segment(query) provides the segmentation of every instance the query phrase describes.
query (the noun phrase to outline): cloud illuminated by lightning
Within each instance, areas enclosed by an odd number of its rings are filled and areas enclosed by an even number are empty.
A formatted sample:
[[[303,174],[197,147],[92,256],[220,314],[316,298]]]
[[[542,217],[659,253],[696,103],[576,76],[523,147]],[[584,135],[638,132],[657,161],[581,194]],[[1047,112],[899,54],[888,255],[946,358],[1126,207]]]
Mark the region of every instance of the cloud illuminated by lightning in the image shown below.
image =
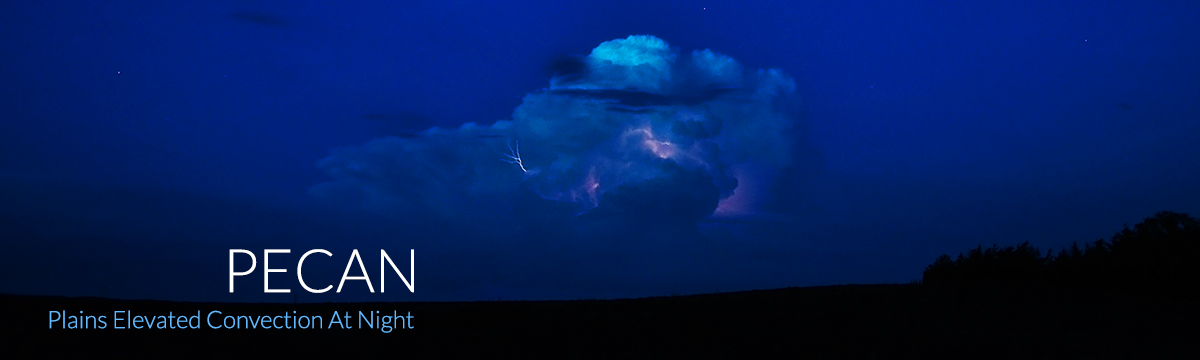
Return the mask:
[[[778,70],[745,71],[734,59],[706,49],[683,55],[653,36],[633,36],[603,43],[582,61],[586,71],[551,80],[550,87],[526,95],[510,119],[483,126],[470,123],[456,129],[432,128],[409,138],[379,138],[361,147],[339,150],[318,164],[336,180],[313,187],[313,194],[357,201],[371,201],[416,212],[429,207],[444,208],[451,214],[499,194],[531,191],[545,199],[574,204],[584,211],[605,206],[609,194],[622,193],[620,205],[609,204],[610,211],[636,213],[650,208],[675,209],[688,213],[755,211],[768,197],[766,187],[778,182],[768,179],[791,165],[793,150],[803,137],[797,135],[790,104],[797,99],[792,79]],[[500,162],[495,161],[497,143],[490,139],[521,139],[510,143]],[[514,164],[522,171],[519,175],[507,164]],[[521,142],[526,143],[527,154],[521,154]],[[525,161],[536,163],[538,167],[526,167]]]

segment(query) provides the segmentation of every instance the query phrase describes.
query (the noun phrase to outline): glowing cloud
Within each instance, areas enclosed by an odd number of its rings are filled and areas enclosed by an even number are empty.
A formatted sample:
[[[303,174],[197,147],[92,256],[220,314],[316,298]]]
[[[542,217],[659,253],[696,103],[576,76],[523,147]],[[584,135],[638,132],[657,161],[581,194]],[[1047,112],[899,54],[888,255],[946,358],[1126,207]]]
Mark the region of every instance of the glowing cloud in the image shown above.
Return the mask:
[[[499,204],[522,193],[534,193],[544,199],[572,204],[577,214],[598,210],[616,216],[660,216],[697,221],[717,210],[719,202],[734,195],[730,203],[720,205],[720,214],[755,210],[770,189],[746,189],[789,168],[804,136],[796,125],[798,100],[792,79],[778,70],[745,71],[733,58],[705,49],[682,56],[664,41],[646,34],[600,43],[585,60],[586,72],[552,79],[548,88],[528,94],[514,111],[512,120],[481,126],[471,123],[456,129],[431,128],[417,137],[376,139],[360,147],[338,150],[317,164],[335,179],[312,188],[311,193],[342,202],[390,211],[460,216],[483,203]]]

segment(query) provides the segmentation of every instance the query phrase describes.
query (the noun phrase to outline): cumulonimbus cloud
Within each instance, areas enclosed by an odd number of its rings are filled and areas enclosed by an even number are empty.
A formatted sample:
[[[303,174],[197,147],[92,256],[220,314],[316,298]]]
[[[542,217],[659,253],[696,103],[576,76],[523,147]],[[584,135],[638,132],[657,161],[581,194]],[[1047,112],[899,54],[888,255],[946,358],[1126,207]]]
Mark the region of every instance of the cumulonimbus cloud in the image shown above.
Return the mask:
[[[563,204],[552,208],[582,214],[693,222],[714,215],[763,211],[784,176],[794,172],[797,154],[807,150],[798,110],[800,102],[792,79],[780,70],[747,70],[733,58],[705,49],[683,54],[654,36],[640,35],[602,43],[580,60],[579,72],[555,76],[548,87],[526,95],[510,119],[487,125],[468,123],[458,128],[432,128],[410,137],[384,137],[359,146],[337,149],[316,164],[334,179],[310,188],[311,193],[338,203],[385,213],[444,217],[487,216],[533,194],[542,199]]]

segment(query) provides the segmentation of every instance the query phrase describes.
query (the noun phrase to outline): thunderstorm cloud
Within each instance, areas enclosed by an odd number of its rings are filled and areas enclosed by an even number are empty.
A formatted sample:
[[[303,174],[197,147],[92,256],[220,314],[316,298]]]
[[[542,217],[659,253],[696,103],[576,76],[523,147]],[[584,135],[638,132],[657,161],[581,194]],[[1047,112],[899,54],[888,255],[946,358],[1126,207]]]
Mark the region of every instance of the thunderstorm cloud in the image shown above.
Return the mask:
[[[316,164],[334,179],[310,188],[310,193],[341,205],[396,216],[507,221],[533,211],[529,216],[694,224],[707,218],[785,211],[795,191],[787,189],[810,167],[805,159],[815,153],[806,143],[800,102],[792,78],[777,69],[751,70],[730,57],[707,49],[682,54],[657,37],[643,35],[603,42],[568,70],[553,77],[548,87],[526,95],[509,119],[486,125],[468,123],[456,128],[433,127],[414,136],[377,138],[360,146],[337,149]]]

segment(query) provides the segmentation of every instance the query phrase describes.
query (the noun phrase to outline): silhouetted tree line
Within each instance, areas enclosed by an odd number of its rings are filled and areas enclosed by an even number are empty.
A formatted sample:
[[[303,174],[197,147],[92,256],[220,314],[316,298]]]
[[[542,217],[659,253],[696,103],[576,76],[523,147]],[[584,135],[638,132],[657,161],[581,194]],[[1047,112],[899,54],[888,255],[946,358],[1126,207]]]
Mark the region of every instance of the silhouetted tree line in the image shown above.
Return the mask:
[[[1169,295],[1195,297],[1200,291],[1200,222],[1186,214],[1163,211],[1131,228],[1127,226],[1107,240],[1102,239],[1080,246],[1077,242],[1055,254],[1049,250],[1045,255],[1027,242],[1015,246],[984,248],[980,246],[954,258],[943,254],[924,270],[923,283],[932,285],[955,284],[1029,284],[1147,291]]]

